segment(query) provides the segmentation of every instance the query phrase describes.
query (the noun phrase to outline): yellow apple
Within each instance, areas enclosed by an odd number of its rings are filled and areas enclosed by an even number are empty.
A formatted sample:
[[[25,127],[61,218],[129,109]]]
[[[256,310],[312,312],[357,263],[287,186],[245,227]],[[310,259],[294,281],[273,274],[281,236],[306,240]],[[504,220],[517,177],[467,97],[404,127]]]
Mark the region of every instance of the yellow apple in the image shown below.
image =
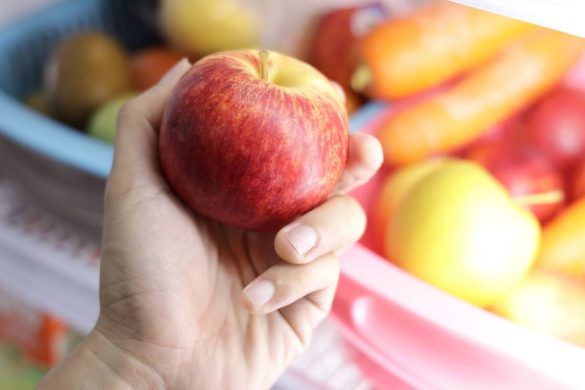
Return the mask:
[[[259,40],[258,22],[251,11],[237,0],[161,0],[160,15],[163,32],[169,41],[177,48],[192,54],[203,55],[219,51],[258,46]]]
[[[371,221],[373,231],[376,236],[376,240],[383,240],[389,222],[394,211],[400,202],[415,184],[427,175],[440,167],[450,159],[438,158],[412,164],[397,170],[389,175],[384,182],[376,200]]]
[[[485,169],[474,163],[461,160],[451,160],[424,177],[410,189],[395,211],[388,227],[385,245],[389,258],[411,273],[433,285],[478,306],[487,305],[518,283],[530,269],[539,246],[540,226],[534,216],[524,208],[514,203],[503,186],[498,183]]]
[[[585,346],[585,285],[582,280],[563,275],[550,273],[540,270],[530,273],[523,281],[504,296],[496,301],[491,308],[494,312],[515,322],[533,329],[537,331],[578,345]]]

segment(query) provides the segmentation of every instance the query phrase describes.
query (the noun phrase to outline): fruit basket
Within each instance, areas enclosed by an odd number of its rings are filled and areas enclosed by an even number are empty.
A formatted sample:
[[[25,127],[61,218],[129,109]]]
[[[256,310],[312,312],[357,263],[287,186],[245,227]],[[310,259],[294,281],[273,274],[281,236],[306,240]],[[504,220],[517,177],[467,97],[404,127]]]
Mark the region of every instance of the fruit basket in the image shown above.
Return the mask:
[[[404,389],[412,388],[423,389],[443,388],[454,389],[479,388],[524,388],[528,389],[584,388],[585,380],[579,362],[585,360],[585,350],[537,333],[462,301],[423,282],[397,267],[371,249],[376,245],[369,230],[360,242],[343,256],[341,278],[333,310],[333,317],[365,375],[381,388]],[[376,133],[381,122],[393,109],[384,103],[375,103],[367,106],[353,118],[353,125],[368,133]],[[371,216],[374,200],[382,184],[382,174],[378,174],[370,183],[353,193]]]
[[[0,33],[0,119],[0,172],[18,185],[24,194],[66,221],[73,224],[90,237],[99,240],[101,228],[103,191],[113,155],[113,148],[109,145],[39,114],[20,103],[25,94],[40,87],[42,80],[43,66],[50,53],[63,38],[75,32],[86,30],[106,31],[119,39],[130,49],[137,49],[160,41],[155,24],[155,0],[122,1],[108,0],[90,0],[86,1],[65,1],[15,24],[3,27]]]
[[[540,335],[461,301],[430,286],[401,270],[371,250],[372,238],[368,235],[344,255],[339,289],[332,315],[366,375],[381,388],[585,388],[585,382],[580,363],[585,360],[585,351],[580,348]],[[103,210],[102,195],[112,158],[112,147],[32,111],[19,102],[25,93],[38,87],[41,82],[43,62],[62,38],[75,32],[90,29],[104,30],[121,40],[128,49],[137,49],[159,41],[154,16],[155,0],[120,1],[116,0],[68,0],[0,32],[0,172],[19,186],[26,195],[77,227],[95,240],[99,238]],[[351,118],[351,131],[377,132],[381,120],[387,116],[390,107],[385,103],[373,102],[363,107]],[[371,210],[374,197],[381,185],[381,175],[355,194],[367,210]]]

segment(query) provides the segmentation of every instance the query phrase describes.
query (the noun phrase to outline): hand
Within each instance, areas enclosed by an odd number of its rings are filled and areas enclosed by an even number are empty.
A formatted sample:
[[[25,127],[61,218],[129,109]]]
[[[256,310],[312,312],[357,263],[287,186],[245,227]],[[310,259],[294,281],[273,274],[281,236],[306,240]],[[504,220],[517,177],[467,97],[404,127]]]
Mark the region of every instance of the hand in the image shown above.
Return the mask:
[[[351,136],[347,168],[334,193],[327,201],[274,234],[261,234],[229,227],[192,213],[175,197],[162,176],[158,161],[157,134],[165,103],[178,79],[189,67],[188,61],[182,61],[156,86],[129,102],[119,117],[114,164],[107,188],[105,222],[100,285],[100,314],[96,327],[77,353],[100,367],[101,372],[130,387],[152,387],[216,389],[268,388],[309,342],[313,330],[329,312],[339,274],[338,253],[355,242],[362,235],[365,225],[364,213],[357,202],[343,193],[368,180],[382,163],[381,149],[375,138],[360,133]],[[79,368],[83,359],[74,356],[61,368],[56,370],[44,383],[48,388],[67,366]]]

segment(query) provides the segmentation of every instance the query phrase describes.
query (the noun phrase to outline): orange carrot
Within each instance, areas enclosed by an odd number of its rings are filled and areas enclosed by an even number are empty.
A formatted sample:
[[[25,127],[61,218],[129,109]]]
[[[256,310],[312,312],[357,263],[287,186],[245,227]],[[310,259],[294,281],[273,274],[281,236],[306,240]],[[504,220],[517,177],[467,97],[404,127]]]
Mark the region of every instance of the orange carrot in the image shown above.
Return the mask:
[[[370,84],[366,91],[375,98],[398,98],[422,91],[439,84],[490,59],[507,43],[536,28],[532,25],[506,17],[449,2],[442,1],[424,8],[409,17],[390,21],[377,27],[364,38],[360,45],[362,61],[369,71]]]
[[[581,277],[585,277],[585,199],[582,199],[570,206],[546,226],[543,233],[540,253],[537,262],[538,266],[551,270],[563,272],[574,276]]]
[[[386,161],[391,164],[406,164],[432,155],[454,151],[472,141],[489,129],[515,112],[524,108],[554,87],[579,56],[585,46],[585,40],[549,30],[539,30],[510,47],[499,56],[467,76],[450,89],[397,113],[389,118],[382,126],[378,136],[384,149]]]

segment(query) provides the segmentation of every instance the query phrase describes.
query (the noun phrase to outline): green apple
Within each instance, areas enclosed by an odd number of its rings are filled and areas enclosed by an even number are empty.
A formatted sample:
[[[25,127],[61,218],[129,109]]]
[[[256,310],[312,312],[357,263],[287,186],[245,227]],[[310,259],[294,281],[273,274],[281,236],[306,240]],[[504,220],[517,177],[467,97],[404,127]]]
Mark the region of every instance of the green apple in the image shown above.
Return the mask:
[[[512,200],[505,189],[483,168],[477,164],[461,160],[452,160],[445,163],[424,177],[410,189],[395,211],[387,231],[386,250],[390,258],[406,270],[431,284],[478,306],[485,306],[517,284],[529,270],[536,256],[540,238],[540,225],[532,214]]]
[[[92,136],[107,142],[114,143],[116,133],[117,117],[120,110],[126,102],[136,95],[130,94],[128,95],[124,95],[109,101],[99,107],[91,117],[89,122],[88,133]]]

